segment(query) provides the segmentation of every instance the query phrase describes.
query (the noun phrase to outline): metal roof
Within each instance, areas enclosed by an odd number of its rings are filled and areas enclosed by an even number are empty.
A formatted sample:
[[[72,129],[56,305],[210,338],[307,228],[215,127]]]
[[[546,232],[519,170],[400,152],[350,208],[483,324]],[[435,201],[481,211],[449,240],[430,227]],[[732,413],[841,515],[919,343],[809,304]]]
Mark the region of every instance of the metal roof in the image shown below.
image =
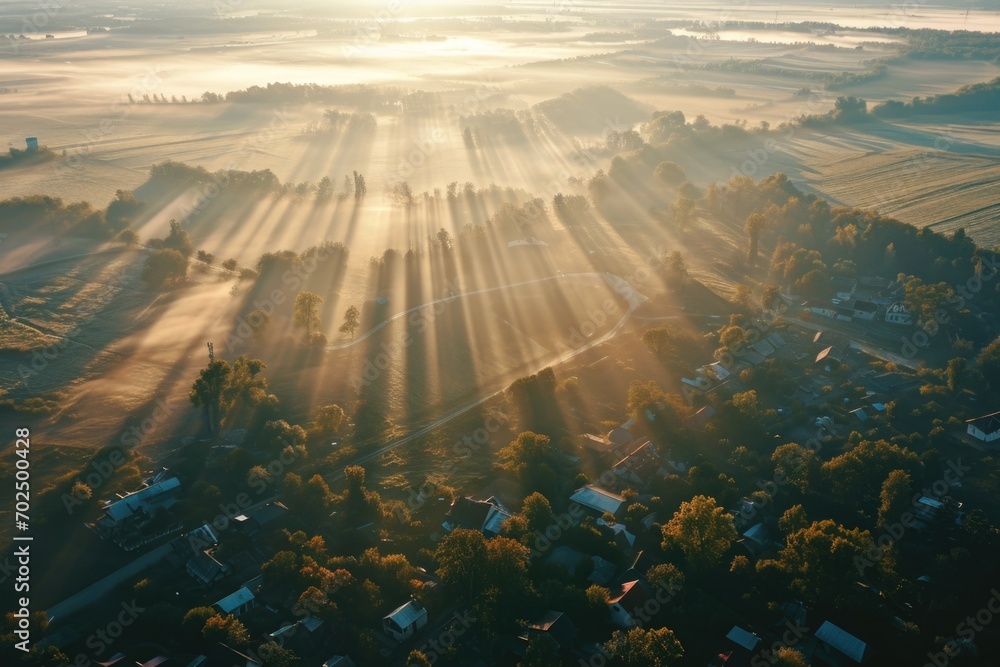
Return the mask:
[[[815,636],[826,644],[847,656],[856,662],[861,663],[868,647],[864,642],[828,621],[825,621],[816,632]]]
[[[749,651],[754,651],[761,640],[758,636],[738,626],[734,626],[725,637]]]
[[[427,613],[426,609],[420,605],[417,601],[411,600],[384,617],[384,619],[392,619],[400,628],[404,629],[418,621],[421,617],[425,617]]]
[[[153,498],[179,486],[181,481],[177,478],[173,477],[129,494],[106,507],[106,514],[116,522],[128,518],[147,502]]]
[[[579,489],[569,498],[581,505],[597,511],[616,513],[621,508],[625,501],[623,497],[591,485],[587,485]]]
[[[215,603],[223,612],[228,614],[255,599],[254,595],[247,587],[241,587],[240,589]]]

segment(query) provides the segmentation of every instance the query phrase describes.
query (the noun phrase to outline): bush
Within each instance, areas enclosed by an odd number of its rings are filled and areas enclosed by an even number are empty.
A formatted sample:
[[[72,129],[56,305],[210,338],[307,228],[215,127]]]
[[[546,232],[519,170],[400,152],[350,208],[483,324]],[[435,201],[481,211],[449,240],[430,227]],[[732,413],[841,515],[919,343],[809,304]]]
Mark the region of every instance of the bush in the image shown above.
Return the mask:
[[[153,289],[158,289],[181,282],[186,278],[188,263],[188,258],[176,250],[170,249],[166,249],[158,251],[147,259],[142,272],[142,279]]]

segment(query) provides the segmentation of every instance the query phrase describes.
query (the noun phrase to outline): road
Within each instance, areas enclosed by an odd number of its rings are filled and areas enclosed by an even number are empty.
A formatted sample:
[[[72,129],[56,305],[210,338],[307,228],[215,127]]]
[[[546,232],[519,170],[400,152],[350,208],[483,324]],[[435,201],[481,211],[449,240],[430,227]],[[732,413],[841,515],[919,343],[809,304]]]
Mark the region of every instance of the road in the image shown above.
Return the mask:
[[[145,554],[65,600],[53,606],[45,612],[50,624],[58,619],[62,620],[83,609],[106,596],[115,588],[158,562],[169,553],[171,546],[167,543]]]

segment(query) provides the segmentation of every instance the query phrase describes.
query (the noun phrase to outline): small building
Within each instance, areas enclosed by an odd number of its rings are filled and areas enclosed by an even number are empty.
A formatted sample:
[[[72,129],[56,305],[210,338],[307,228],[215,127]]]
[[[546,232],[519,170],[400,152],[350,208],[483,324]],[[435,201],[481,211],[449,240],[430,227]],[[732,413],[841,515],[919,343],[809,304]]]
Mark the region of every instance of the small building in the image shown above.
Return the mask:
[[[1000,439],[1000,411],[972,419],[966,421],[967,427],[967,433],[973,437],[984,442],[992,442]]]
[[[448,533],[457,528],[463,528],[480,531],[488,537],[494,537],[500,534],[504,522],[513,515],[496,497],[491,497],[484,501],[480,501],[467,497],[460,497],[455,499],[442,525]]]
[[[270,526],[276,526],[279,521],[287,516],[289,510],[282,502],[274,501],[234,517],[234,525],[246,535],[252,537]]]
[[[843,655],[858,664],[864,663],[871,655],[871,649],[866,643],[826,620],[815,633],[815,637],[823,644],[817,650],[816,657],[822,657],[821,651],[829,652],[834,651]]]
[[[525,632],[521,637],[525,645],[536,637],[545,637],[557,652],[567,646],[578,636],[580,631],[566,614],[556,611],[546,611],[525,628]]]
[[[815,314],[826,317],[833,318],[837,315],[833,305],[819,300],[809,300],[803,303],[803,307]]]
[[[846,303],[845,306],[853,311],[853,317],[865,320],[874,320],[879,308],[873,303],[866,301],[857,300],[848,305]]]
[[[226,615],[231,614],[236,617],[238,617],[243,614],[254,608],[256,604],[254,595],[245,585],[235,592],[216,602],[213,606],[221,613]]]
[[[842,277],[831,277],[829,285],[831,290],[837,299],[844,301],[850,300],[853,296],[857,287],[857,280],[852,278]]]
[[[28,137],[25,139],[26,145],[26,150],[30,152],[37,152],[39,148],[38,137]]]
[[[143,488],[120,497],[118,501],[108,502],[104,507],[105,513],[100,522],[105,525],[114,526],[123,522],[138,514],[152,515],[158,510],[167,508],[176,503],[180,481],[177,477],[170,477],[156,482]]]
[[[760,637],[753,633],[739,626],[735,626],[726,634],[726,639],[732,642],[741,648],[749,652],[755,651],[762,641]]]
[[[647,441],[613,465],[612,470],[619,477],[639,487],[644,487],[654,478],[667,476],[667,471],[663,468],[660,458],[651,442]]]
[[[616,452],[617,446],[610,440],[607,437],[588,433],[580,435],[580,445],[585,448],[599,454],[612,453]]]
[[[223,577],[228,571],[228,567],[217,559],[214,554],[212,549],[207,549],[190,558],[186,564],[185,569],[188,574],[202,585],[207,585]]]
[[[685,426],[691,429],[700,431],[704,430],[711,420],[717,413],[716,407],[709,405],[705,405],[685,421]]]
[[[383,629],[385,633],[398,641],[402,641],[412,636],[417,631],[426,626],[428,614],[426,609],[417,601],[411,599],[407,604],[402,605],[383,618]]]
[[[654,599],[652,593],[642,581],[634,580],[623,583],[609,598],[608,605],[612,623],[622,628],[636,628],[645,614],[646,603]]]
[[[888,307],[884,318],[885,322],[894,324],[905,325],[910,325],[913,323],[911,314],[907,310],[905,305],[901,302],[897,301]]]
[[[218,643],[208,655],[201,655],[189,664],[188,667],[263,667],[262,663],[222,643]]]
[[[588,485],[578,489],[571,495],[570,500],[599,514],[610,513],[617,516],[625,504],[625,498],[619,495],[592,485]]]

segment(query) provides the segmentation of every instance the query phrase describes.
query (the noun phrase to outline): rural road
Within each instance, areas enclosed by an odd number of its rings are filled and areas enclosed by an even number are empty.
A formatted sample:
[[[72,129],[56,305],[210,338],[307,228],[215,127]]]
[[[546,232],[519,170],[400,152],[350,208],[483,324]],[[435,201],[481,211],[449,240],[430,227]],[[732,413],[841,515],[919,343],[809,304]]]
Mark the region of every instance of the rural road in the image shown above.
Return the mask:
[[[143,555],[72,596],[48,609],[45,613],[50,623],[73,614],[106,596],[115,588],[159,561],[171,550],[169,542]]]

